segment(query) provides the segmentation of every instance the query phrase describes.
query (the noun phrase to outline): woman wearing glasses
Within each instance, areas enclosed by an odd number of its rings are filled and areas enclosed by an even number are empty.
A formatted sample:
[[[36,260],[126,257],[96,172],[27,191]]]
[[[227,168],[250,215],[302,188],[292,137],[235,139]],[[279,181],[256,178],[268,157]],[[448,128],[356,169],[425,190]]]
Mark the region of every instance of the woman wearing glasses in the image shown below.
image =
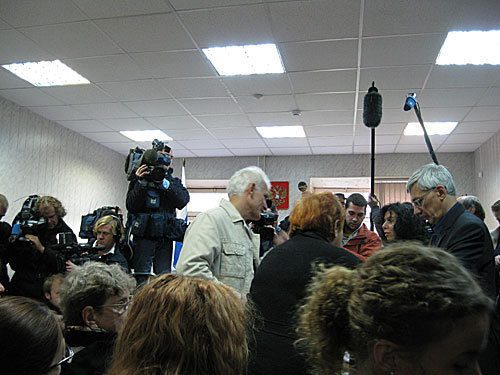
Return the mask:
[[[71,363],[63,366],[62,374],[80,374],[91,375],[104,374],[113,349],[114,341],[126,318],[128,307],[131,301],[131,297],[136,285],[135,279],[129,275],[117,264],[108,265],[96,262],[87,262],[70,273],[65,279],[60,289],[61,308],[66,325],[65,336],[66,340],[76,353]]]
[[[49,310],[47,306],[37,301],[24,297],[8,297],[0,299],[0,357],[0,373],[8,375],[56,375],[60,373],[62,364],[71,359],[72,355],[71,349],[65,345],[60,323],[54,314]]]

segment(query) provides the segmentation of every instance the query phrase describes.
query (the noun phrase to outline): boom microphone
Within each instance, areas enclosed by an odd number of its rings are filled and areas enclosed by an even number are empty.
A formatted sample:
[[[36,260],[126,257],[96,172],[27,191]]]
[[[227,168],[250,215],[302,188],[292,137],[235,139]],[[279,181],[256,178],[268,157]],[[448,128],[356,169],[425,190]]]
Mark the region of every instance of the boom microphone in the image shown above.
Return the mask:
[[[410,111],[416,104],[416,93],[409,93],[406,98],[404,106],[404,111]]]
[[[382,116],[382,97],[375,86],[373,81],[372,86],[368,89],[368,93],[364,96],[363,119],[364,125],[370,128],[376,128],[380,124]]]

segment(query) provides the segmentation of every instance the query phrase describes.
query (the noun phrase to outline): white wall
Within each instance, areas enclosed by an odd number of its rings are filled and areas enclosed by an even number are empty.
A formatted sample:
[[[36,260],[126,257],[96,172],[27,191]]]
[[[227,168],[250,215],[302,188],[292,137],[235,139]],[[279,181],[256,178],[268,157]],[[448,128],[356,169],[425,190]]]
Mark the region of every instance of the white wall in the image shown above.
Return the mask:
[[[64,219],[75,232],[79,231],[81,216],[100,206],[107,205],[117,205],[125,209],[125,199],[127,187],[126,177],[123,170],[125,157],[78,134],[0,97],[0,192],[8,198],[10,205],[5,220],[11,222],[27,196],[33,194],[50,195],[60,199],[68,214]]]
[[[229,179],[236,170],[251,165],[257,165],[264,169],[272,181],[289,181],[290,189],[290,207],[299,195],[297,184],[302,180],[308,183],[311,177],[370,177],[370,155],[362,155],[295,156],[243,157],[221,158],[192,158],[186,159],[186,179]],[[395,177],[408,178],[419,166],[432,162],[428,154],[380,154],[375,157],[375,176],[380,177]],[[436,153],[439,163],[448,167],[454,178],[457,188],[458,194],[475,194],[475,189],[474,179],[470,177],[473,169],[473,153]],[[181,160],[177,159],[173,161],[176,173],[180,173]],[[284,217],[288,211],[280,211],[280,217]]]
[[[496,201],[500,199],[500,130],[498,132],[474,152],[474,177],[476,194],[480,200],[486,212],[486,223],[490,230],[496,228],[498,224],[491,211],[491,205]]]

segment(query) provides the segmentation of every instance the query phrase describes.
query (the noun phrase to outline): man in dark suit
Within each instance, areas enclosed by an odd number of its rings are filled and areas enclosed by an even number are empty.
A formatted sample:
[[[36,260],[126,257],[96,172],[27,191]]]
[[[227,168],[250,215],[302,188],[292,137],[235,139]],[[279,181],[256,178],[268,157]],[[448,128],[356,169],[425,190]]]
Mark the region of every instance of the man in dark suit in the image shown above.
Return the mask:
[[[465,209],[456,199],[456,189],[450,172],[443,166],[432,164],[427,164],[415,171],[407,182],[407,190],[411,196],[415,214],[421,216],[431,224],[434,232],[431,238],[431,246],[438,247],[449,252],[461,260],[462,264],[477,276],[484,290],[492,299],[496,298],[495,269],[492,241],[487,228],[483,222],[473,214]],[[480,357],[480,366],[483,374],[496,374],[500,366],[498,347],[498,316],[494,315],[492,319],[491,328],[487,346]]]

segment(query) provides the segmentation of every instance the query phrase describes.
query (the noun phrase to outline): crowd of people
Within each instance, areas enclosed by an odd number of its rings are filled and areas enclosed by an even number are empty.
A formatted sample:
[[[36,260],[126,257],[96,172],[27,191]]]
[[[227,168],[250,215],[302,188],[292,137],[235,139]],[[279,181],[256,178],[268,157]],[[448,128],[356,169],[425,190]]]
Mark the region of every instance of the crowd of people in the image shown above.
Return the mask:
[[[265,244],[249,223],[260,221],[262,214],[276,209],[269,204],[270,178],[259,167],[248,167],[234,172],[227,185],[228,200],[222,199],[218,207],[199,214],[186,230],[175,218],[175,210],[186,206],[190,195],[179,179],[172,176],[172,150],[163,144],[157,150],[161,178],[151,177],[154,172],[148,165],[140,165],[131,176],[127,199],[127,221],[125,227],[116,212],[104,212],[93,225],[92,251],[69,257],[67,241],[77,247],[75,234],[64,221],[65,209],[57,197],[39,196],[33,209],[38,224],[12,228],[0,221],[0,293],[0,332],[1,374],[107,374],[111,375],[282,374],[498,374],[500,370],[500,329],[498,296],[500,260],[499,227],[490,232],[484,223],[485,211],[476,196],[458,197],[451,173],[443,166],[428,163],[414,172],[406,184],[412,202],[388,202],[382,206],[376,196],[351,195],[303,192],[285,221],[269,225],[273,238]],[[172,274],[172,241],[183,238],[183,248]],[[371,231],[364,223],[368,205],[377,231]],[[9,201],[0,193],[0,220],[6,213]],[[500,200],[490,206],[500,225]],[[10,278],[6,266],[15,273]]]

